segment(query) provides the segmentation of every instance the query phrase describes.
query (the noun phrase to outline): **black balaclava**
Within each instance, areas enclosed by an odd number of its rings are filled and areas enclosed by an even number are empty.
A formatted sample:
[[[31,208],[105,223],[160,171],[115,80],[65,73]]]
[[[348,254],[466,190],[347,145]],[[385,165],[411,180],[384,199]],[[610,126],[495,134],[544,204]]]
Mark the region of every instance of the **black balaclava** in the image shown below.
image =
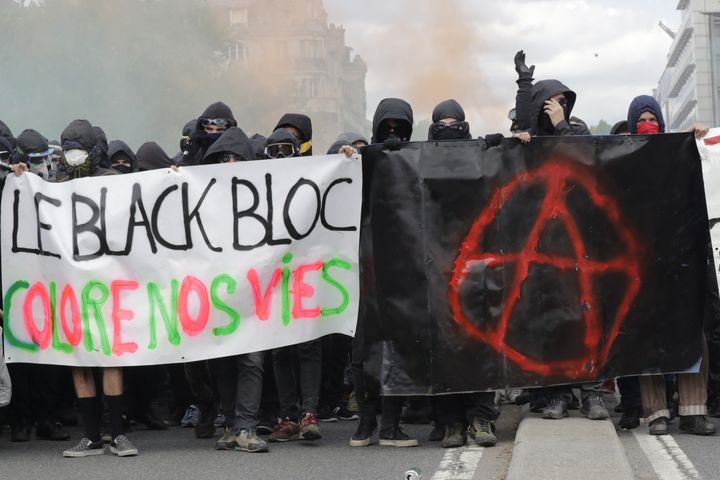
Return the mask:
[[[449,99],[438,104],[433,111],[432,118],[433,123],[429,126],[428,141],[449,140],[462,140],[471,138],[468,122],[465,121],[465,113],[461,105],[453,99]],[[456,121],[450,125],[439,121],[445,118],[452,118]]]
[[[49,147],[47,139],[35,130],[27,129],[22,132],[17,138],[16,152],[13,159],[13,163],[25,163],[28,167],[30,172],[34,173],[47,181],[50,177],[50,160],[53,150]]]
[[[201,163],[205,164],[220,163],[220,159],[223,154],[230,153],[234,154],[237,159],[245,161],[256,159],[252,144],[242,129],[235,127],[231,127],[223,133],[219,140],[214,143],[207,151]]]
[[[230,107],[222,102],[216,102],[206,108],[202,114],[197,120],[195,128],[195,134],[194,139],[205,152],[215,141],[217,141],[223,133],[214,133],[212,134],[206,133],[202,124],[206,120],[216,120],[220,119],[227,122],[227,128],[238,126]]]
[[[135,153],[132,150],[125,142],[119,140],[115,140],[109,143],[108,152],[108,156],[110,160],[110,164],[112,168],[122,174],[137,172],[137,161]],[[116,163],[121,159],[125,159],[129,164],[120,164]]]
[[[413,112],[409,103],[404,100],[396,98],[385,98],[379,104],[373,118],[373,125],[371,143],[381,143],[393,138],[399,141],[409,141],[412,135],[413,123]],[[396,120],[399,124],[398,131],[391,133],[388,131],[387,120]]]

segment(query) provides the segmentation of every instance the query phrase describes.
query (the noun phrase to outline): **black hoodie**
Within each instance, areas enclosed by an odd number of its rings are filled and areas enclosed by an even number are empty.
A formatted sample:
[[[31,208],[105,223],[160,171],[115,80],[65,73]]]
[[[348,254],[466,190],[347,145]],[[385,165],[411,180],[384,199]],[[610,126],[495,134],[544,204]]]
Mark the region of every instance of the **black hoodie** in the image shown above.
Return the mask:
[[[168,168],[176,164],[156,142],[147,142],[141,145],[136,154],[138,170],[142,172],[150,170]]]
[[[219,163],[218,158],[222,153],[231,153],[242,160],[255,160],[255,155],[253,147],[243,130],[237,127],[232,127],[225,131],[221,137],[207,150],[202,162],[204,164]]]
[[[83,165],[76,167],[69,166],[64,161],[56,177],[56,182],[62,182],[71,180],[75,178],[91,176],[101,176],[118,174],[114,170],[101,167],[100,162],[104,153],[98,145],[99,141],[95,130],[88,120],[74,120],[64,129],[61,135],[61,143],[64,151],[75,149],[82,149],[89,153],[89,157]]]
[[[231,127],[237,126],[237,123],[229,106],[228,106],[222,102],[216,102],[207,107],[200,117],[199,116],[196,122],[195,129],[197,131],[203,129],[202,124],[203,120],[208,119],[227,119]]]
[[[118,154],[124,154],[130,160],[133,172],[138,172],[137,159],[135,154],[132,150],[126,143],[120,140],[114,140],[109,143],[108,150],[108,156],[111,166],[113,161],[113,157]]]
[[[11,150],[15,148],[16,142],[12,132],[8,126],[4,122],[0,121],[0,137],[7,139],[11,146]]]
[[[569,119],[576,101],[576,94],[558,80],[551,79],[536,82],[532,90],[532,101],[531,134],[538,136],[591,135],[588,129],[580,126],[570,126]],[[554,128],[549,118],[544,112],[545,102],[554,96],[563,93],[567,101],[567,107],[565,110],[565,120],[562,121]]]
[[[294,113],[286,113],[281,118],[273,130],[275,131],[281,128],[285,128],[292,127],[296,129],[300,132],[301,137],[299,142],[301,145],[312,141],[313,130],[312,129],[312,121],[307,115]],[[312,156],[312,144],[308,149],[302,153],[302,156]]]
[[[237,123],[230,108],[225,104],[221,102],[216,102],[206,108],[202,115],[196,120],[195,129],[190,135],[187,145],[187,149],[181,150],[181,159],[180,164],[188,166],[195,165],[202,163],[205,154],[214,141],[206,132],[202,125],[203,121],[207,119],[224,119],[228,121],[228,128],[237,126]]]
[[[396,98],[386,98],[380,102],[374,114],[371,143],[383,143],[387,138],[387,132],[381,130],[384,121],[391,119],[401,122],[402,126],[400,136],[403,141],[409,141],[412,135],[413,119],[413,112],[409,103],[404,100]]]

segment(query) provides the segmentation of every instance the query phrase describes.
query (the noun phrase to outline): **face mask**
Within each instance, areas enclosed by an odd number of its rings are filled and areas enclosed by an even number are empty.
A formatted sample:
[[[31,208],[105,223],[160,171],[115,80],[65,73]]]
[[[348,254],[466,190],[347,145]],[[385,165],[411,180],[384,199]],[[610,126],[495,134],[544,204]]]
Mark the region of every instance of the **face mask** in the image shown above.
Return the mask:
[[[440,122],[432,124],[431,129],[431,137],[435,140],[457,140],[468,139],[470,138],[469,131],[469,124],[466,122],[455,122],[451,124],[447,124]]]
[[[47,165],[45,162],[37,163],[32,163],[32,161],[29,165],[29,171],[37,175],[45,180],[49,179],[49,170]]]
[[[132,166],[127,164],[114,164],[116,165],[112,165],[112,168],[122,174],[125,174],[132,173]]]
[[[637,130],[637,134],[656,134],[660,133],[660,128],[658,124],[651,122],[647,121],[637,122],[636,128]]]
[[[73,149],[65,152],[65,159],[68,165],[75,167],[79,166],[85,163],[89,155],[87,151],[78,149]]]

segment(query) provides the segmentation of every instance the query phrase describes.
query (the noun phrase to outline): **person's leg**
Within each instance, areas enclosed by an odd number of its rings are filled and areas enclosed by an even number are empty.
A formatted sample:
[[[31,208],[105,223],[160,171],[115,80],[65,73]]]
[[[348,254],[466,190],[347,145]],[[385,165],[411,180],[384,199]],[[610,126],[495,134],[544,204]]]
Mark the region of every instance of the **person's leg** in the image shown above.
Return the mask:
[[[708,352],[707,346],[704,346],[700,370],[698,373],[678,374],[679,408],[680,422],[679,426],[681,430],[700,435],[711,435],[715,433],[715,426],[707,417],[707,408],[706,404],[707,400]]]
[[[454,394],[452,395],[439,395],[432,398],[437,422],[445,427],[445,432],[441,444],[443,448],[454,448],[464,446],[467,436],[466,410],[465,401],[466,394]]]
[[[197,438],[211,438],[215,432],[214,422],[216,417],[217,411],[215,404],[215,395],[212,388],[207,361],[185,363],[185,371],[187,380],[191,390],[198,404],[200,415],[197,426],[195,428],[195,433]]]
[[[103,368],[103,391],[108,408],[110,420],[111,433],[113,439],[124,434],[124,429],[122,417],[123,411],[123,377],[121,368]]]
[[[321,388],[319,400],[318,414],[319,420],[331,420],[336,419],[335,409],[341,406],[343,393],[345,368],[348,364],[350,349],[349,338],[344,335],[338,334],[331,334],[321,338],[322,352],[322,367]]]
[[[495,434],[495,423],[500,413],[495,402],[495,396],[494,392],[475,392],[463,396],[466,403],[468,422],[469,423],[468,430],[469,435],[479,446],[488,447],[495,445],[497,441]]]
[[[12,395],[10,404],[8,407],[9,423],[11,427],[11,441],[16,442],[25,442],[30,440],[31,436],[31,424],[32,420],[31,403],[31,385],[32,381],[31,374],[32,365],[28,364],[12,363],[7,365],[12,381]]]
[[[629,377],[622,377],[617,379],[617,383],[620,396],[620,403],[622,407],[622,416],[618,422],[618,426],[623,429],[632,429],[639,426],[639,419],[642,415],[642,401],[640,391],[639,379],[636,375]]]
[[[73,379],[78,405],[83,420],[84,436],[77,445],[63,452],[63,456],[68,457],[82,457],[101,454],[104,452],[103,444],[101,438],[101,422],[100,403],[96,393],[95,380],[94,374],[92,369],[83,367],[74,367],[72,370]]]
[[[256,435],[256,428],[262,395],[264,352],[254,352],[238,356],[235,360],[237,368],[235,417],[236,449],[249,452],[259,452],[267,450],[267,443]]]
[[[665,384],[665,380],[663,375],[642,375],[639,380],[644,416],[649,426],[650,433],[660,435],[667,433],[667,422],[670,417],[670,413],[667,407]]]
[[[582,402],[581,413],[589,419],[594,420],[604,420],[610,417],[609,413],[606,408],[602,396],[605,382],[589,382],[580,385]]]
[[[547,403],[541,412],[544,419],[561,419],[568,416],[568,404],[572,397],[572,387],[564,385],[562,386],[556,386],[546,387],[543,389],[547,399]]]
[[[379,436],[379,444],[382,446],[392,446],[403,447],[418,446],[417,440],[411,438],[402,431],[400,427],[400,418],[405,397],[397,396],[382,396],[382,403],[381,424]]]
[[[298,389],[296,377],[294,360],[295,356],[295,346],[289,346],[273,349],[273,370],[275,377],[279,404],[281,421],[275,427],[270,435],[270,441],[282,442],[297,439],[299,435],[300,428],[298,424],[299,417],[298,402]]]
[[[322,356],[321,341],[319,339],[296,345],[300,363],[300,384],[302,400],[302,407],[301,411],[302,415],[309,413],[316,414],[318,406],[322,376]]]
[[[238,375],[236,361],[236,357],[224,357],[209,360],[208,365],[209,371],[217,386],[219,404],[225,416],[223,435],[217,441],[215,445],[215,449],[220,450],[233,450],[235,447],[235,413],[236,397],[238,389]]]

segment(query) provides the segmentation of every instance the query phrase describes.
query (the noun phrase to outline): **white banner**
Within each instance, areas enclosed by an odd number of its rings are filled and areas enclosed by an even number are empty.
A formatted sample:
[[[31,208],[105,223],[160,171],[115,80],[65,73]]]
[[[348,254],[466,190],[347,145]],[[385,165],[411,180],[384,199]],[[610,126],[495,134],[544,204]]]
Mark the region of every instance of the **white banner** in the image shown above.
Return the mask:
[[[331,333],[354,334],[358,305],[358,252],[362,181],[360,159],[337,155],[212,165],[112,176],[84,178],[65,183],[48,183],[33,174],[9,175],[2,196],[2,272],[5,324],[5,354],[7,361],[83,366],[124,366],[185,362],[264,350],[311,340]]]
[[[711,233],[711,239],[713,247],[713,257],[719,284],[720,282],[720,166],[720,128],[712,128],[704,138],[697,141],[698,149],[702,159],[702,165],[705,190]]]

